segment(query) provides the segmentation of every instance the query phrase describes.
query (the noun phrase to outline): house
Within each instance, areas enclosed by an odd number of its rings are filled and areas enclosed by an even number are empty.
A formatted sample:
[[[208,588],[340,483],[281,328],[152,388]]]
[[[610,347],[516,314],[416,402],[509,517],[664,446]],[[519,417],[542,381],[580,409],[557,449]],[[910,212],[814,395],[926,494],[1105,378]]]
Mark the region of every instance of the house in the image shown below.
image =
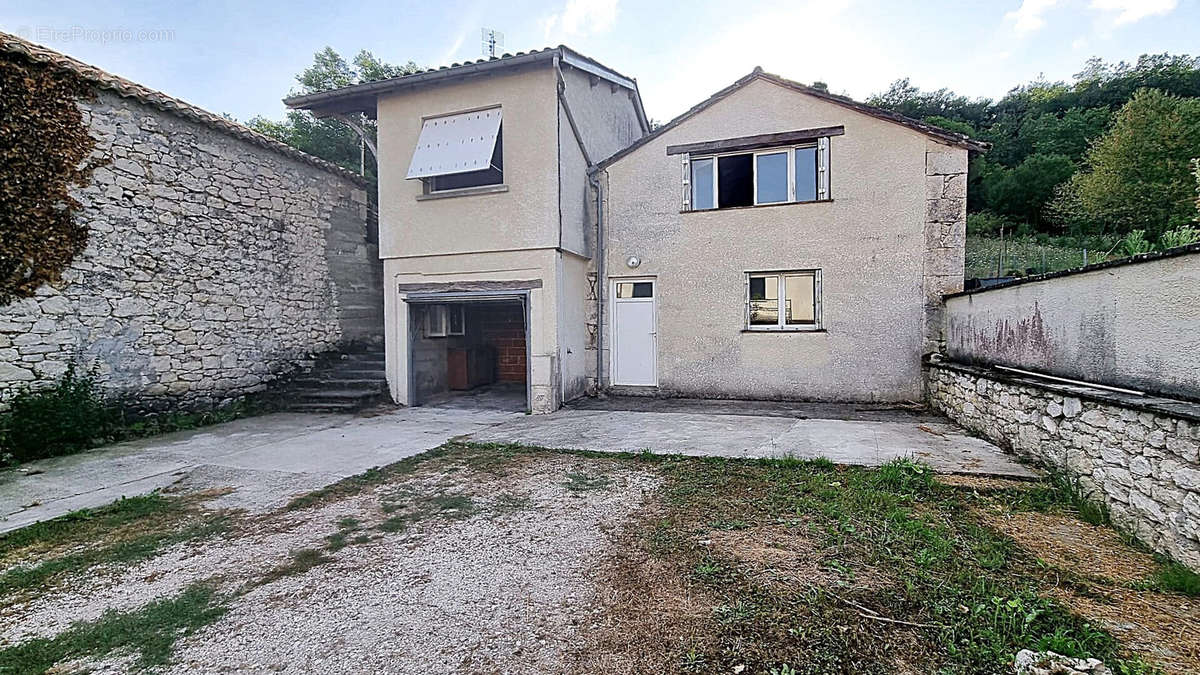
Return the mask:
[[[939,348],[942,295],[963,288],[967,154],[985,147],[965,137],[756,70],[595,167],[604,199],[602,268],[610,300],[604,329],[610,387],[688,396],[857,401],[915,400],[922,397],[921,356]]]
[[[589,211],[588,166],[630,145],[649,130],[635,81],[564,47],[474,62],[287,100],[288,105],[326,115],[365,113],[378,121],[380,255],[384,264],[388,385],[397,403],[419,404],[450,389],[492,380],[522,385],[520,407],[547,412],[588,391],[587,316],[594,303],[589,274],[597,251]]]
[[[653,395],[876,401],[919,399],[921,357],[940,340],[941,294],[962,289],[967,152],[984,147],[968,138],[756,70],[650,134],[636,82],[562,45],[289,99],[287,105],[345,119],[362,112],[378,122],[380,254],[384,262],[388,382],[395,401],[416,405],[454,390],[494,381],[525,385],[523,405],[533,412],[550,412],[572,398],[600,390]]]

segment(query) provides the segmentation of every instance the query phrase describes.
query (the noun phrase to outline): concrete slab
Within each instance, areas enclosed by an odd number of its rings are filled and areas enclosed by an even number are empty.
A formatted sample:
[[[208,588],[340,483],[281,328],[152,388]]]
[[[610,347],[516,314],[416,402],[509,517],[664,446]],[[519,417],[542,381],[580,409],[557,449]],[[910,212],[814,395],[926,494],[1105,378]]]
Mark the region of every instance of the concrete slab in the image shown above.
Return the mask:
[[[925,415],[904,415],[897,421],[849,419],[796,419],[790,416],[679,412],[645,412],[626,410],[563,409],[551,415],[518,418],[470,435],[471,441],[517,443],[553,448],[615,452],[634,452],[648,448],[657,453],[750,458],[793,456],[808,459],[823,457],[842,464],[878,466],[901,456],[923,461],[939,472],[1032,477],[1038,474],[989,442],[970,436],[946,419]]]
[[[435,447],[456,436],[473,433],[497,423],[526,415],[509,410],[426,407],[404,409],[388,407],[358,415],[280,413],[245,419],[201,429],[104,447],[80,454],[24,464],[19,470],[0,472],[0,533],[80,509],[105,505],[122,497],[146,494],[163,488],[184,492],[230,487],[235,490],[214,504],[231,508],[268,509],[285,503],[291,497],[376,466],[382,466]]]

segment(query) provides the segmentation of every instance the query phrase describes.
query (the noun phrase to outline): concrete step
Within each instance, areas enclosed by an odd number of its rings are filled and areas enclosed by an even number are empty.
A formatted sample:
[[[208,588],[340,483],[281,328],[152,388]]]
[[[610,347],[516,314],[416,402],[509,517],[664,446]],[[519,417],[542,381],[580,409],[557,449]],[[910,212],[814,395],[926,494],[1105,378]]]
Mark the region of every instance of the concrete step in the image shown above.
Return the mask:
[[[358,375],[348,375],[337,373],[327,373],[317,377],[306,377],[295,380],[295,386],[305,390],[316,388],[369,388],[378,389],[386,387],[386,380],[381,372],[376,377],[369,377]]]
[[[319,378],[334,377],[354,379],[385,379],[386,375],[385,371],[382,367],[378,368],[358,367],[344,367],[325,371],[315,370],[305,376],[311,378]]]
[[[363,389],[314,389],[296,392],[295,399],[302,402],[327,401],[353,401],[373,399],[381,394],[383,390]]]

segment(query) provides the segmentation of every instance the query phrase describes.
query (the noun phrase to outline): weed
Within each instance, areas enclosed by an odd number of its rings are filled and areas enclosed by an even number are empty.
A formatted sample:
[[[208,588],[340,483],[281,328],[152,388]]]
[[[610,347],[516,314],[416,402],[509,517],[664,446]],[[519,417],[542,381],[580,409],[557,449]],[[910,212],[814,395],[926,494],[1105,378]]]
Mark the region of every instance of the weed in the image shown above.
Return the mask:
[[[921,494],[927,492],[933,484],[933,472],[928,466],[906,458],[900,458],[891,461],[879,467],[877,474],[877,484],[897,493],[906,495]]]
[[[0,465],[21,462],[76,453],[107,443],[177,431],[228,421],[265,411],[261,405],[242,401],[208,411],[170,411],[154,415],[134,417],[129,415],[120,401],[107,401],[93,371],[80,375],[75,364],[70,364],[60,378],[50,388],[35,390],[27,388],[19,390],[11,400],[8,409],[0,414]]]
[[[325,537],[325,549],[331,552],[336,552],[346,547],[348,544],[346,537],[346,533],[342,531],[338,531]]]
[[[0,455],[9,455],[15,463],[69,454],[90,448],[105,441],[118,425],[119,413],[106,403],[94,373],[78,374],[75,364],[70,364],[65,372],[52,387],[40,390],[22,389],[10,400],[8,410],[0,415]]]
[[[918,672],[998,672],[1010,667],[1015,651],[1044,643],[1072,656],[1096,656],[1116,668],[1136,662],[1123,658],[1114,637],[1039,593],[1042,578],[1033,559],[1005,537],[983,526],[965,500],[979,496],[936,483],[929,467],[904,458],[874,470],[795,461],[721,462],[696,459],[663,463],[665,514],[647,523],[643,538],[645,552],[678,568],[713,603],[711,648],[705,670],[724,671],[741,664],[747,672],[872,672],[893,667],[897,657]],[[812,563],[835,574],[832,580],[768,564],[765,576],[759,562],[743,565],[695,545],[696,534],[716,529],[746,529],[802,522],[813,539]],[[915,632],[863,617],[867,612],[921,624]],[[884,590],[865,590],[885,573]],[[1051,501],[1059,504],[1068,497],[1058,488]],[[749,552],[760,540],[748,536]]]
[[[696,565],[694,569],[694,574],[701,579],[709,580],[718,578],[725,573],[725,568],[722,564],[711,558],[706,558]]]
[[[707,661],[704,655],[692,648],[682,656],[679,663],[680,669],[685,672],[703,672],[707,670]]]
[[[335,560],[316,549],[304,548],[291,551],[289,561],[273,569],[264,576],[260,583],[265,584],[289,576],[304,574],[313,568],[319,565],[331,562]]]
[[[378,525],[378,530],[389,533],[401,532],[407,529],[409,522],[409,518],[404,515],[397,515],[386,519]]]
[[[430,502],[436,510],[436,515],[457,519],[466,518],[473,514],[475,510],[473,499],[467,495],[449,495],[439,494],[431,498]]]
[[[519,495],[509,492],[505,492],[497,496],[493,503],[493,510],[502,514],[525,510],[531,508],[532,504],[532,500],[528,497]]]
[[[1159,557],[1159,568],[1149,581],[1148,586],[1158,591],[1177,593],[1189,596],[1200,597],[1200,575],[1180,563]]]
[[[54,637],[30,639],[0,651],[0,673],[45,673],[60,662],[91,656],[101,656],[123,650],[131,650],[139,656],[135,668],[144,669],[167,664],[175,641],[214,622],[226,613],[227,607],[211,587],[198,582],[188,587],[178,596],[155,601],[137,610],[122,612],[109,610],[93,622],[78,622]]]
[[[607,490],[611,485],[612,481],[608,476],[600,475],[592,475],[584,473],[567,472],[567,481],[563,483],[564,487],[573,492],[581,492],[601,490]]]

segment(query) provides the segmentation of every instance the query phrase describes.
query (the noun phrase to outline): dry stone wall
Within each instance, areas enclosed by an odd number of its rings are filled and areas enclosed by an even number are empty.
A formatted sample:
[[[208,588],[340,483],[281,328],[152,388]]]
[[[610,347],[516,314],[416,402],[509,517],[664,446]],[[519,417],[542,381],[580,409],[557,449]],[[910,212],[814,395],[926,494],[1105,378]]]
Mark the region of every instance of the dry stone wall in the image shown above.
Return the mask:
[[[109,162],[94,172],[93,183],[75,192],[83,206],[77,216],[89,229],[88,249],[72,263],[59,284],[42,286],[36,296],[0,308],[0,405],[22,386],[44,387],[59,377],[72,362],[95,372],[109,393],[127,396],[149,407],[218,402],[264,389],[272,379],[305,363],[312,354],[342,348],[353,342],[382,341],[381,275],[375,238],[369,230],[365,187],[351,175],[314,166],[212,128],[105,91],[93,101],[80,103],[100,154]]]
[[[963,426],[1012,451],[1060,470],[1078,481],[1085,494],[1108,505],[1114,522],[1153,548],[1200,572],[1200,404],[1149,397],[1130,396],[1094,388],[1048,384],[1029,378],[997,377],[992,370],[945,362],[928,366],[928,396],[932,406]]]

